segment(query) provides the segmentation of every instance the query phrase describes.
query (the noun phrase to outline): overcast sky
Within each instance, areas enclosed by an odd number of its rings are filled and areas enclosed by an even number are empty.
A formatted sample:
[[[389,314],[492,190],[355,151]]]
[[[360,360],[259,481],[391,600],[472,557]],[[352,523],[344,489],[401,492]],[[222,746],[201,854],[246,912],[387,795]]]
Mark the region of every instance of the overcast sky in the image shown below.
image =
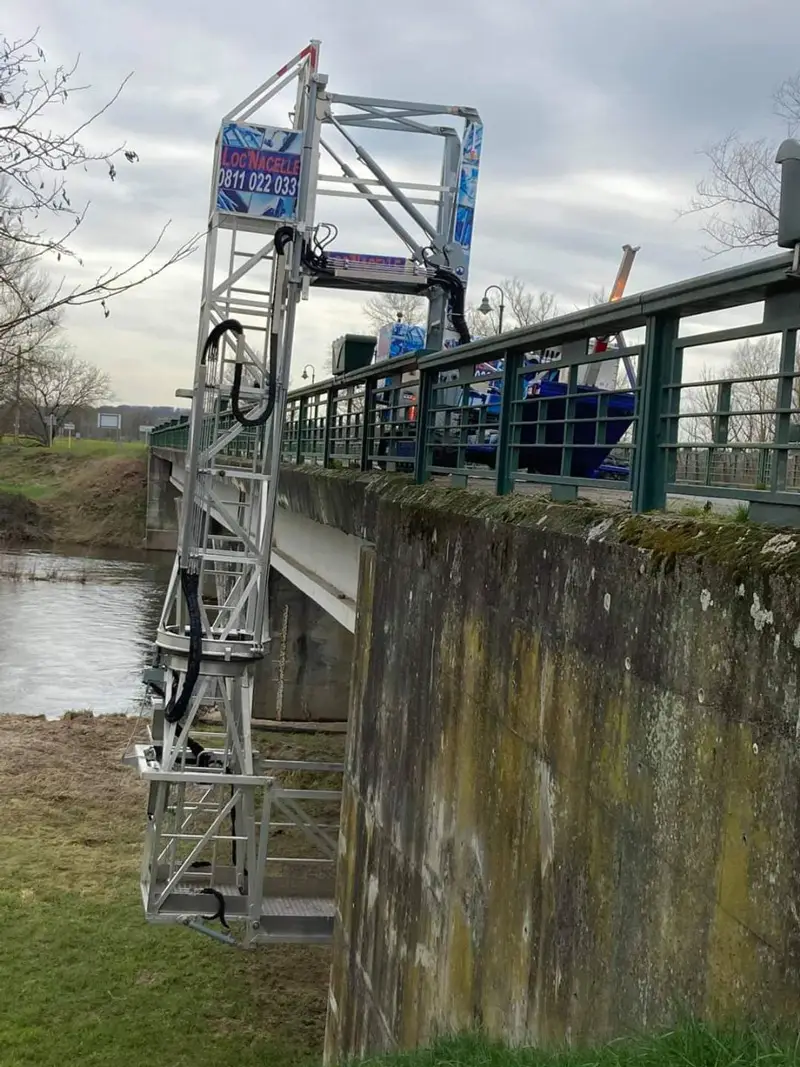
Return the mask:
[[[12,38],[40,29],[40,42],[50,60],[68,62],[81,53],[80,81],[92,88],[72,109],[103,103],[129,71],[135,72],[117,105],[90,130],[91,145],[111,147],[123,140],[141,156],[139,165],[121,164],[114,184],[102,172],[76,175],[72,196],[91,197],[91,210],[75,244],[89,271],[125,264],[142,251],[171,217],[169,244],[205,228],[214,139],[221,115],[314,37],[322,39],[321,70],[329,75],[330,91],[475,106],[485,121],[483,166],[477,204],[469,296],[475,303],[486,285],[516,274],[533,288],[555,291],[566,310],[587,302],[591,291],[611,285],[624,242],[641,246],[628,291],[646,289],[735,262],[705,259],[697,218],[675,218],[704,171],[699,149],[733,129],[781,138],[781,127],[771,115],[770,94],[777,83],[800,68],[800,2],[793,0],[495,0],[492,4],[466,0],[406,0],[397,6],[368,0],[301,0],[284,4],[241,0],[229,7],[209,0],[4,0],[2,30]],[[109,370],[119,402],[171,403],[177,387],[191,384],[202,262],[199,253],[161,279],[114,302],[109,319],[92,307],[69,312],[68,335],[80,354]],[[316,294],[299,308],[294,380],[306,362],[322,366],[334,336],[364,329],[359,298]],[[383,227],[365,204],[351,205],[337,247],[351,252],[380,249]],[[425,181],[439,177],[409,137],[393,146],[390,173]],[[396,251],[389,234],[385,251]]]

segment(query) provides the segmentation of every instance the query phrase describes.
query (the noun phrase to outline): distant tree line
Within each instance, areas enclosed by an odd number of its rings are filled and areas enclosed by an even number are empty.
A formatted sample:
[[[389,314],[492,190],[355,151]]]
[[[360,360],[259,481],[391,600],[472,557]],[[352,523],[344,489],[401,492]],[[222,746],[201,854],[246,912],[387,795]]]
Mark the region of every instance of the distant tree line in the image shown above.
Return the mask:
[[[110,404],[105,405],[81,405],[58,409],[53,420],[52,432],[54,438],[70,434],[79,435],[83,438],[110,439],[125,441],[142,441],[146,439],[139,427],[152,426],[186,413],[186,410],[167,406],[127,405]],[[33,439],[47,445],[50,439],[50,424],[45,409],[25,402],[19,412],[13,400],[0,405],[0,435],[7,438],[16,435],[25,439]],[[99,428],[98,417],[100,413],[117,413],[121,416],[119,432],[115,429]],[[65,426],[74,426],[74,430],[66,431]]]

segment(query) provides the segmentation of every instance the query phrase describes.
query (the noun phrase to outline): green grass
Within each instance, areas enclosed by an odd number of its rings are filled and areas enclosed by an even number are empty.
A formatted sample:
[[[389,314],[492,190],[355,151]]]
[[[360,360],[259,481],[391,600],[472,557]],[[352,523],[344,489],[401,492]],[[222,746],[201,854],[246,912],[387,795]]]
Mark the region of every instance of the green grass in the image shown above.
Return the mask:
[[[685,505],[676,510],[681,517],[687,517],[719,523],[727,522],[734,523],[749,523],[749,503],[739,502],[732,511],[719,511],[692,504]]]
[[[41,445],[36,439],[23,437],[17,441],[10,435],[0,436],[0,445],[36,451],[45,454],[53,452],[70,452],[78,456],[92,456],[101,457],[117,455],[145,455],[148,446],[143,442],[116,441],[112,439],[95,439],[83,438],[79,439],[63,437],[56,438],[51,449]]]
[[[590,1050],[546,1051],[531,1049],[511,1049],[474,1038],[467,1038],[440,1043],[427,1050],[367,1061],[372,1065],[387,1067],[783,1067],[800,1064],[797,1035],[772,1036],[749,1028],[714,1031],[699,1024],[688,1024],[678,1029],[655,1036],[623,1040]]]
[[[56,723],[0,716],[0,854],[3,858],[0,880],[0,1056],[1,1067],[249,1067],[316,1067],[320,1064],[329,959],[327,949],[277,945],[250,952],[229,949],[182,928],[146,925],[138,893],[138,867],[144,823],[145,790],[132,771],[120,766],[120,756],[131,737],[131,721],[120,718],[97,720],[78,713]],[[376,1067],[787,1067],[800,1067],[796,1036],[747,1029],[713,1031],[693,1023],[651,1037],[632,1037],[596,1048],[553,1051],[508,1048],[472,1037],[438,1043],[429,1049],[367,1061]],[[288,759],[306,739],[285,737],[272,754]],[[315,738],[308,753],[330,756],[331,739]]]
[[[178,926],[150,926],[145,922],[138,890],[138,870],[145,820],[145,791],[134,773],[118,762],[132,731],[129,719],[87,720],[83,715],[52,723],[0,716],[0,803],[6,815],[0,827],[0,939],[0,1066],[5,1067],[204,1067],[303,1067],[320,1064],[329,960],[327,948],[279,945],[251,952],[228,948]]]
[[[78,885],[74,893],[59,893],[52,899],[23,900],[18,893],[0,891],[0,920],[3,930],[3,996],[0,1005],[0,1057],[3,1067],[89,1065],[180,1067],[208,1063],[219,1067],[273,1064],[277,1067],[316,1062],[318,1054],[298,1010],[304,999],[291,970],[280,960],[276,974],[286,987],[277,991],[274,973],[260,995],[239,954],[182,929],[147,927],[134,893],[120,888],[104,904],[81,896]],[[274,1016],[278,1007],[298,1024],[294,1036],[287,1027],[275,1027]],[[268,991],[279,994],[269,1001]]]
[[[30,482],[8,482],[0,480],[0,492],[13,493],[21,495],[33,500],[45,498],[53,494],[57,489],[56,484],[45,484]]]
[[[29,517],[27,537],[44,541],[60,541],[64,543],[139,548],[144,538],[146,494],[146,449],[142,444],[84,440],[73,442],[73,449],[66,448],[66,442],[58,441],[53,449],[25,442],[14,443],[7,439],[0,443],[0,494],[27,497],[39,507],[38,517]]]
[[[116,455],[130,455],[134,456],[145,455],[148,446],[142,442],[118,442],[111,440],[98,440],[83,438],[79,440],[72,439],[71,446],[67,438],[56,438],[53,447],[53,452],[70,451],[77,455],[87,455],[101,457]]]

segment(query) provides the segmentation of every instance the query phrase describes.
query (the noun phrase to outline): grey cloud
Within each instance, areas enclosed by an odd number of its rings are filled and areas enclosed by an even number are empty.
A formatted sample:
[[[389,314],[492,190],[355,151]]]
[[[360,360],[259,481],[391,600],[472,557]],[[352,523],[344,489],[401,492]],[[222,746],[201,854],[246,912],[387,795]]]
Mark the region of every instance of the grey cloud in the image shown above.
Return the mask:
[[[775,83],[795,70],[800,11],[795,0],[773,0],[759,9],[751,0],[672,0],[671,4],[629,0],[562,0],[552,5],[506,0],[491,5],[477,0],[406,0],[401,13],[359,0],[309,0],[276,19],[251,0],[227,11],[211,0],[117,0],[112,4],[40,0],[41,42],[50,55],[68,59],[82,52],[81,78],[94,86],[87,100],[104,101],[130,69],[136,77],[93,135],[113,143],[122,136],[141,154],[141,164],[121,168],[116,184],[76,175],[75,191],[94,200],[79,242],[95,262],[142,249],[167,217],[174,218],[172,241],[204,229],[213,140],[221,114],[314,36],[323,38],[321,69],[330,74],[332,91],[476,105],[486,122],[484,166],[477,213],[471,289],[474,293],[502,277],[517,274],[539,288],[557,290],[564,305],[587,301],[590,289],[611,284],[624,240],[643,245],[630,287],[651,287],[722,265],[703,261],[698,221],[674,219],[703,169],[697,149],[733,128],[780,135],[768,97]],[[107,365],[125,399],[169,400],[176,385],[184,385],[191,365],[202,263],[199,255],[169,277],[117,303],[102,330],[91,309],[69,315],[70,330],[86,355]],[[537,203],[530,191],[566,176],[594,172],[629,175],[664,187],[664,204],[641,206],[621,194],[618,205],[587,190],[585,200]],[[299,315],[298,359],[320,358],[331,338],[357,321],[359,301],[315,294]],[[340,248],[393,251],[395,244],[363,204],[321,201],[319,216],[343,221]],[[427,156],[427,148],[416,138],[377,139],[376,153],[387,168],[414,171]],[[33,28],[27,3],[6,0],[7,31],[18,36]]]

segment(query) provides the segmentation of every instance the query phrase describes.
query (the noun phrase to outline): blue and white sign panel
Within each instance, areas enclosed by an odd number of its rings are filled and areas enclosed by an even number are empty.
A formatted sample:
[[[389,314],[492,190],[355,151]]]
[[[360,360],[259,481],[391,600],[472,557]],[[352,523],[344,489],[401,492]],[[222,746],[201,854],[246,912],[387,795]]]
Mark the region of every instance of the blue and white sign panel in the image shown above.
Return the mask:
[[[220,139],[217,181],[217,209],[222,212],[272,219],[294,219],[296,215],[302,163],[303,133],[298,131],[252,125],[230,123],[223,126]]]
[[[463,249],[465,260],[465,268],[459,272],[466,283],[473,235],[474,218],[483,136],[483,127],[480,122],[472,120],[466,123],[462,146],[454,232],[454,239]]]

